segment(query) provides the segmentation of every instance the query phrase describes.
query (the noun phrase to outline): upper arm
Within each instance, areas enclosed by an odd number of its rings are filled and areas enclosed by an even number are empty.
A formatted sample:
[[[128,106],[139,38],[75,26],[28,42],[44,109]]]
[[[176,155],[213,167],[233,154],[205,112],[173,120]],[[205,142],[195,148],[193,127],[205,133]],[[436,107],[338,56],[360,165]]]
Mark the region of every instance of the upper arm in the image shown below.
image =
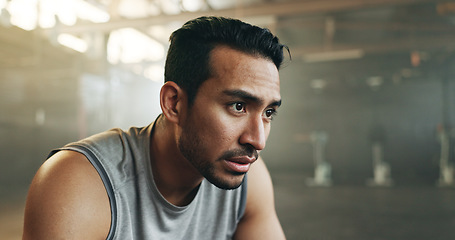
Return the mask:
[[[33,180],[28,193],[25,211],[23,239],[105,239],[110,229],[110,209],[109,200],[105,189],[101,179],[95,169],[87,159],[82,154],[71,151],[60,151],[50,158],[40,167]]]
[[[248,182],[247,200],[245,213],[238,225],[234,238],[237,239],[271,239],[276,240],[285,239],[283,231],[275,210],[273,187],[271,179],[263,160],[260,157],[252,166],[248,174]]]

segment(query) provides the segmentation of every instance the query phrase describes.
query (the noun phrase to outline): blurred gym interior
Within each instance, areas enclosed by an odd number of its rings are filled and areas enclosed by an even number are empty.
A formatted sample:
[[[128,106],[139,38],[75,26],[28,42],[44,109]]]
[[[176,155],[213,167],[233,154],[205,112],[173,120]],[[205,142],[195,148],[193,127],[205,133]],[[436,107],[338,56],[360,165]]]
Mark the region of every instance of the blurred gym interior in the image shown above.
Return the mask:
[[[163,69],[169,34],[190,19],[204,15],[218,15],[238,18],[270,29],[291,49],[280,72],[283,103],[273,124],[266,148],[261,154],[269,168],[275,187],[276,208],[287,237],[291,240],[447,240],[455,238],[455,149],[455,1],[422,0],[219,0],[0,0],[0,239],[21,239],[24,202],[31,179],[50,151],[65,144],[114,127],[145,126],[160,113],[158,93],[163,81]]]

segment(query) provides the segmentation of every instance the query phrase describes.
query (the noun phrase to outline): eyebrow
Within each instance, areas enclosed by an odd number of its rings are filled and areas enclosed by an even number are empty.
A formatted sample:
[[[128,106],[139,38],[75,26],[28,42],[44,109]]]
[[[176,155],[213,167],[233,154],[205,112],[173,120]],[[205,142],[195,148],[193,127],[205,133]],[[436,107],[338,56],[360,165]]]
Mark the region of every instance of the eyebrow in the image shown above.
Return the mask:
[[[264,102],[264,100],[245,91],[235,89],[237,90],[224,90],[223,92],[224,94],[229,96],[236,97],[254,102],[259,104],[263,104]],[[282,101],[280,100],[273,101],[269,106],[274,106],[278,107],[281,106]]]

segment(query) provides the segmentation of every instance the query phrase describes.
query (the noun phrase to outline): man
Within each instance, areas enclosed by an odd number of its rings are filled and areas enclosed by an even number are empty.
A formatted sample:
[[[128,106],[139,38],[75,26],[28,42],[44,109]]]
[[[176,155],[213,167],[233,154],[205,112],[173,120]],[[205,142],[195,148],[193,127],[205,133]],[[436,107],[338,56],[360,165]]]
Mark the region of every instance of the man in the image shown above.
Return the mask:
[[[283,59],[283,45],[267,30],[232,19],[213,17],[202,17],[188,22],[180,29],[173,33],[165,67],[165,82],[160,93],[161,114],[153,124],[143,128],[132,128],[126,132],[115,129],[96,135],[52,152],[50,157],[38,171],[31,185],[25,210],[24,239],[244,239],[285,239],[284,235],[275,211],[272,185],[269,174],[263,162],[258,156],[258,152],[264,148],[272,119],[281,103],[278,70]]]

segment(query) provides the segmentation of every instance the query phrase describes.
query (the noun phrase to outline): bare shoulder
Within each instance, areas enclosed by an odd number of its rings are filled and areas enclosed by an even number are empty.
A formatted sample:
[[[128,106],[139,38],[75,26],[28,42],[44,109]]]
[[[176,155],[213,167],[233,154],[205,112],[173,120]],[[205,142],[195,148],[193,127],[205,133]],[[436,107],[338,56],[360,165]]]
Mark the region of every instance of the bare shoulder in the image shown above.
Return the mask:
[[[285,238],[280,222],[276,214],[274,196],[272,180],[265,164],[263,160],[260,157],[252,166],[248,174],[248,181],[247,202],[244,216],[239,223],[235,236],[235,239],[272,239],[276,240]]]
[[[60,151],[46,161],[40,168],[36,174],[31,184],[27,198],[25,211],[23,239],[105,239],[110,229],[110,209],[109,200],[105,189],[101,179],[95,169],[83,154],[72,151]]]
[[[253,212],[261,213],[263,208],[266,207],[270,208],[272,206],[274,210],[274,205],[273,186],[271,178],[267,168],[263,160],[260,157],[253,165],[250,170],[248,174],[248,190],[247,201],[254,204],[247,205],[248,212]],[[262,202],[258,205],[256,201]]]

